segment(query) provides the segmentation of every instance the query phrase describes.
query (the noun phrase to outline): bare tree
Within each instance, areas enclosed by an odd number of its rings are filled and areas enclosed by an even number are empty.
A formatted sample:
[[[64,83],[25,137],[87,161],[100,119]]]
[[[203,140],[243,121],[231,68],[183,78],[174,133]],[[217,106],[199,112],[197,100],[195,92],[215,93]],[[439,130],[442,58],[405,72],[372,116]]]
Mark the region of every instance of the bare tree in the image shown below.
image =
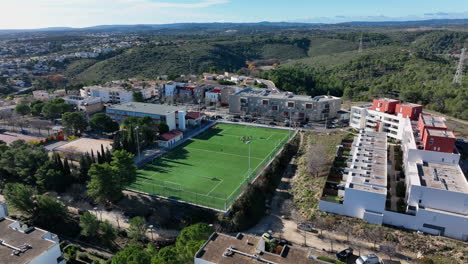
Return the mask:
[[[323,171],[327,166],[328,165],[328,161],[326,153],[327,153],[325,146],[321,144],[313,144],[309,147],[308,154],[307,168],[310,173],[316,177],[319,177],[319,173]]]
[[[314,227],[320,230],[320,233],[319,237],[322,238],[323,236],[323,230],[326,229],[326,222],[324,218],[320,216],[316,216],[313,222]]]
[[[364,239],[365,237],[368,241],[372,241],[374,249],[376,248],[376,244],[384,239],[384,233],[381,229],[376,226],[367,226],[363,231]]]
[[[349,239],[350,235],[354,234],[353,225],[346,221],[342,221],[338,226],[338,230],[344,234],[346,235],[346,242],[350,243],[348,242],[350,241]]]
[[[381,252],[385,253],[388,257],[389,255],[390,260],[392,260],[392,257],[395,257],[397,250],[397,244],[393,242],[387,242],[386,245],[382,245],[380,248]]]

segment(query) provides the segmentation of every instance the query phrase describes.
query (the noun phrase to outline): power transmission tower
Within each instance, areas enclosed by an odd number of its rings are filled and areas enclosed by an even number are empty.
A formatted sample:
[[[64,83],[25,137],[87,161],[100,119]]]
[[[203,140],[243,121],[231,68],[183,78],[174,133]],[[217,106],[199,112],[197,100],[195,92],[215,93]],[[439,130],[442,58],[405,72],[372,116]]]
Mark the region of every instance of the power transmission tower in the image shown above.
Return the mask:
[[[458,83],[461,84],[462,80],[463,69],[464,61],[464,57],[466,49],[467,48],[463,48],[461,51],[461,52],[458,65],[457,68],[453,81],[454,83]]]
[[[358,53],[362,53],[363,43],[363,33],[361,33],[359,45]]]

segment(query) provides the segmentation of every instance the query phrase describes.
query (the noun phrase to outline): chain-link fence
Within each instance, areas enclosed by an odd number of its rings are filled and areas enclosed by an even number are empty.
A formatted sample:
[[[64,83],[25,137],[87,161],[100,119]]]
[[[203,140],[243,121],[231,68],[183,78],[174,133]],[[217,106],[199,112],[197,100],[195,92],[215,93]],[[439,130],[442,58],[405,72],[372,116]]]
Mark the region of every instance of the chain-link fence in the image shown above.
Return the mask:
[[[208,194],[204,194],[186,189],[183,185],[167,181],[163,181],[152,179],[151,183],[145,182],[138,187],[139,191],[153,195],[163,197],[168,199],[192,204],[225,212],[229,210],[232,205],[243,191],[245,187],[257,177],[275,157],[283,147],[288,140],[294,136],[291,136],[279,141],[275,147],[267,157],[253,170],[246,173],[245,177],[236,189],[230,194],[211,192]]]

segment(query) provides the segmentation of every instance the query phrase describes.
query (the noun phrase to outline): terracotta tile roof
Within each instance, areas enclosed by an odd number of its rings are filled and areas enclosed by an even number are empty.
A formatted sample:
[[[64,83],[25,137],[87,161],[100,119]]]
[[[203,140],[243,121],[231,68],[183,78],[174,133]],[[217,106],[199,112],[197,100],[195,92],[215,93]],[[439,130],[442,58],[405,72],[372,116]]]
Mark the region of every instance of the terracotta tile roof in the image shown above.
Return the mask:
[[[167,141],[168,141],[174,138],[183,134],[181,131],[175,130],[173,130],[169,132],[162,135],[161,136],[162,140]]]

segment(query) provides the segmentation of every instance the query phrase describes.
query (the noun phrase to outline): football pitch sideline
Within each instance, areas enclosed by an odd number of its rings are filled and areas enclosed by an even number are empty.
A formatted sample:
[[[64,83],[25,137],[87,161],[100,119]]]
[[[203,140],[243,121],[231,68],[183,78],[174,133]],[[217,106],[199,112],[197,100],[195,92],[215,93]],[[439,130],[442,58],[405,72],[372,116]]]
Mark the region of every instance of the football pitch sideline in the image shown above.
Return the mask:
[[[190,139],[139,170],[137,180],[130,188],[142,192],[165,197],[224,211],[233,203],[241,191],[242,185],[254,178],[260,169],[270,161],[287,141],[291,131],[275,129],[227,124],[218,124],[203,133]]]

